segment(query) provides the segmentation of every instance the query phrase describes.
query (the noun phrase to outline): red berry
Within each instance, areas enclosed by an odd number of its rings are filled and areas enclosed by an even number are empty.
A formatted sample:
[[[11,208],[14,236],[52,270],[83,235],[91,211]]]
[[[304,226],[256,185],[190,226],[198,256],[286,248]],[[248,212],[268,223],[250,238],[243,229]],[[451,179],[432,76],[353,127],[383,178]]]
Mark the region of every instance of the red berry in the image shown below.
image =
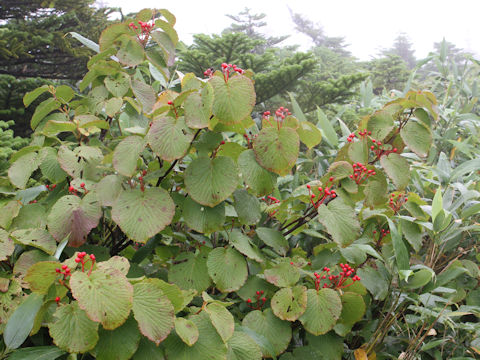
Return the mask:
[[[335,177],[330,177],[329,180],[331,182],[333,182],[334,178]]]
[[[60,301],[60,297],[57,296],[55,299],[55,300],[57,303],[57,305]]]
[[[80,263],[81,262],[81,258],[78,258],[78,256],[75,260],[76,263]]]
[[[61,271],[61,269],[59,268],[57,268],[55,269],[56,273],[60,273]]]
[[[375,147],[373,145],[370,147],[372,151],[373,150],[374,150]]]
[[[397,152],[397,148],[394,148],[393,151],[395,154]]]
[[[91,260],[94,261],[95,261],[96,258],[94,254],[91,254],[90,257]]]
[[[72,186],[69,186],[69,192],[74,192],[75,190],[76,189]]]
[[[256,295],[260,295],[260,291],[256,291]]]
[[[142,172],[142,176],[146,176],[147,174],[147,170],[143,170]]]
[[[141,175],[139,178],[139,181],[143,181],[143,177]]]
[[[311,189],[311,186],[308,184],[306,185],[307,189]]]
[[[167,104],[169,105],[173,105],[173,102],[172,101],[168,101]]]
[[[292,262],[290,262],[290,265],[294,265],[294,263]]]
[[[247,303],[251,303],[252,301],[249,297],[247,300]]]
[[[65,270],[69,267],[67,265],[63,265],[60,267],[64,270]]]
[[[56,188],[56,184],[54,184],[51,186],[51,190],[52,189]]]

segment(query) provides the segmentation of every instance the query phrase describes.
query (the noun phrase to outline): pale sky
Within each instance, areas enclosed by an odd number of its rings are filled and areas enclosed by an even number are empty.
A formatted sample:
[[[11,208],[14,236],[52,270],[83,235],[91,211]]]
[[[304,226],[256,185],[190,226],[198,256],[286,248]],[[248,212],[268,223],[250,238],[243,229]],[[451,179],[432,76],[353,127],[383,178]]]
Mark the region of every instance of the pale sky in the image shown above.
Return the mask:
[[[390,47],[398,34],[404,31],[410,38],[416,51],[415,56],[420,59],[433,50],[433,43],[442,41],[443,36],[458,47],[480,55],[480,0],[364,0],[277,0],[207,1],[179,0],[164,2],[156,0],[102,0],[109,6],[122,7],[125,14],[148,7],[157,8],[165,7],[177,17],[176,29],[182,41],[190,45],[193,33],[219,33],[233,22],[225,14],[237,14],[246,7],[250,8],[252,13],[266,13],[267,26],[262,31],[270,36],[291,35],[283,44],[301,44],[303,49],[307,49],[310,44],[305,36],[294,31],[288,8],[294,12],[306,15],[309,19],[322,25],[327,36],[344,36],[349,50],[362,61],[378,55],[381,49]]]

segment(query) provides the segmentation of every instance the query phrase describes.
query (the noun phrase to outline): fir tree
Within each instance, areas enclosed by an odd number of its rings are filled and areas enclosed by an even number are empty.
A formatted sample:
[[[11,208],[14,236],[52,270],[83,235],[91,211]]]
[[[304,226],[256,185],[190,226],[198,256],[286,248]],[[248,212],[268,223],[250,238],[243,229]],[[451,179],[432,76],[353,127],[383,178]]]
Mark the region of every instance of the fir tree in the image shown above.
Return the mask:
[[[410,41],[409,37],[404,33],[400,33],[395,39],[393,45],[390,49],[387,49],[382,52],[383,55],[396,55],[400,57],[404,60],[407,65],[409,69],[413,69],[415,66],[417,61],[414,55],[415,50],[413,49],[413,45]]]

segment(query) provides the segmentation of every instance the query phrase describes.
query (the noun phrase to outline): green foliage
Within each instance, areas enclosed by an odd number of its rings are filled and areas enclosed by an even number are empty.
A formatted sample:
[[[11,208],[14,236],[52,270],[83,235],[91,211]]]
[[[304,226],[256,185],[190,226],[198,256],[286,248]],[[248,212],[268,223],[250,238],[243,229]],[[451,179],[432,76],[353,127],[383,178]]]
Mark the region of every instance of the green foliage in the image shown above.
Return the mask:
[[[174,80],[170,74],[178,38],[174,29],[175,17],[166,10],[144,10],[124,22],[108,27],[99,38],[99,54],[89,60],[89,71],[80,83],[82,94],[63,86],[44,86],[25,95],[24,103],[31,106],[39,98],[31,125],[34,131],[30,145],[13,154],[7,177],[2,178],[3,197],[0,204],[0,317],[4,341],[3,353],[11,357],[81,355],[87,358],[249,359],[272,358],[389,358],[398,356],[436,358],[448,352],[448,358],[458,357],[463,349],[470,348],[477,331],[479,270],[475,245],[478,234],[478,159],[473,157],[462,164],[450,162],[443,152],[436,156],[442,108],[431,91],[409,91],[384,103],[371,97],[370,103],[379,108],[361,117],[352,131],[341,121],[339,134],[320,109],[318,127],[309,121],[292,95],[293,113],[283,107],[251,118],[256,96],[251,73],[226,66],[202,80],[191,73],[180,76],[176,89],[169,86]],[[33,188],[29,185],[33,176],[49,180]],[[142,33],[138,37],[134,27],[151,20]],[[96,44],[76,35],[78,40],[96,48]],[[440,334],[428,344],[424,339]]]

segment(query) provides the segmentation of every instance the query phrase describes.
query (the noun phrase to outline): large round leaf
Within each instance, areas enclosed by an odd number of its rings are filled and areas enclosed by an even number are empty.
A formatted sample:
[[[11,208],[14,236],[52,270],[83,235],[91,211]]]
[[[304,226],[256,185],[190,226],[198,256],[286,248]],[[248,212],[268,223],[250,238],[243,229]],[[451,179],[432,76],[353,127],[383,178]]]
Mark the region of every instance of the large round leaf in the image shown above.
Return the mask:
[[[84,311],[78,307],[77,301],[72,303],[59,306],[53,316],[53,322],[48,323],[50,336],[52,337],[55,344],[60,348],[72,353],[84,353],[94,348],[99,338],[98,333],[98,323],[89,319]]]
[[[213,208],[200,205],[189,197],[183,202],[183,215],[186,225],[196,231],[202,233],[211,233],[222,229],[225,221],[225,207],[224,203],[219,204]]]
[[[99,200],[102,206],[112,206],[115,202],[118,196],[121,192],[123,188],[122,187],[122,176],[118,175],[107,175],[99,182],[95,186],[96,193]]]
[[[227,360],[262,360],[262,353],[260,348],[250,336],[243,332],[236,331],[227,343],[228,347]]]
[[[166,191],[160,188],[147,188],[143,192],[139,189],[128,190],[121,192],[112,208],[112,218],[126,234],[130,238],[139,242],[145,242],[150,238],[162,230],[172,221],[175,210],[175,206],[172,200]]]
[[[419,156],[423,157],[427,156],[432,143],[432,135],[431,130],[422,123],[411,120],[401,129],[400,134],[402,139],[405,143],[413,152]]]
[[[206,306],[205,310],[208,314],[214,326],[224,342],[227,342],[232,336],[234,332],[234,320],[233,316],[223,305],[216,303],[211,303]]]
[[[184,117],[180,117],[176,119],[172,117],[162,117],[154,120],[147,135],[147,139],[148,143],[154,152],[162,159],[166,161],[170,161],[181,158],[186,154],[194,137],[194,133],[186,126]]]
[[[199,331],[194,322],[185,318],[179,317],[175,319],[175,332],[188,346],[192,346],[198,339],[199,335]]]
[[[294,321],[296,320],[305,312],[307,304],[307,290],[305,286],[298,285],[292,288],[285,288],[281,289],[275,294],[271,300],[271,306],[273,311],[276,316],[283,320]]]
[[[266,170],[260,166],[255,157],[255,154],[253,150],[249,149],[241,153],[238,158],[238,164],[241,176],[248,187],[252,189],[257,196],[264,196],[273,192],[276,182],[276,175]]]
[[[99,180],[103,172],[98,167],[103,158],[103,155],[100,149],[96,147],[82,145],[77,147],[73,151],[63,144],[59,149],[57,155],[60,166],[67,174],[74,178],[81,178],[86,179]]]
[[[162,290],[158,283],[159,279],[146,279],[141,282],[137,283],[133,286],[134,291],[133,304],[133,314],[138,323],[141,333],[157,344],[163,341],[168,335],[174,326],[174,309],[172,304]]]
[[[32,228],[28,229],[22,229],[14,231],[9,235],[18,243],[27,246],[35,247],[45,252],[50,255],[52,255],[55,253],[57,244],[54,238],[50,234],[47,230],[40,228]]]
[[[383,156],[380,159],[380,163],[390,179],[393,181],[398,190],[402,190],[408,185],[410,178],[410,168],[408,163],[406,159],[398,154],[394,153],[390,153],[389,155]]]
[[[34,264],[29,268],[26,275],[24,279],[29,285],[30,290],[34,292],[38,292],[42,294],[47,294],[50,287],[55,281],[57,279],[58,275],[55,270],[60,267],[60,263],[53,261],[42,261]]]
[[[362,296],[359,294],[352,292],[346,292],[341,295],[342,309],[340,317],[338,322],[344,324],[352,325],[362,319],[366,309],[366,306]]]
[[[231,78],[226,82],[221,76],[213,76],[209,81],[214,90],[213,114],[222,122],[226,124],[230,124],[239,123],[251,113],[255,104],[255,92],[253,84],[251,80],[244,76],[235,76]]]
[[[210,83],[206,83],[201,92],[201,93],[194,92],[188,96],[185,100],[184,106],[185,112],[185,120],[188,127],[198,129],[207,127],[209,123],[209,119],[211,115],[213,103],[213,89]]]
[[[237,290],[244,284],[247,278],[248,274],[247,264],[244,257],[236,250],[232,248],[228,248],[218,247],[211,251],[207,261],[208,273],[215,283],[218,289],[223,292],[229,292]]]
[[[228,198],[236,188],[238,184],[238,175],[236,166],[232,159],[222,156],[212,159],[205,157],[197,158],[191,162],[185,171],[185,182],[186,190],[195,201],[203,205],[213,207]]]
[[[90,319],[97,322],[101,322],[104,328],[110,330],[114,329],[123,324],[128,317],[132,307],[133,295],[133,288],[125,276],[120,271],[113,269],[108,269],[104,270],[94,270],[89,277],[87,273],[79,271],[74,272],[70,280],[70,285],[73,297],[77,300],[79,305],[87,314]]]
[[[130,136],[125,138],[118,144],[113,153],[113,165],[116,171],[121,174],[130,177],[135,173],[139,157],[145,146],[145,141],[142,137],[138,136]]]
[[[313,124],[307,121],[299,121],[299,127],[297,131],[301,141],[310,149],[321,143],[322,136],[321,132],[319,128]]]
[[[97,360],[127,360],[131,358],[136,351],[140,341],[140,333],[136,322],[133,318],[129,318],[123,325],[113,330],[108,330],[100,329],[99,334],[99,340],[94,350],[95,356]]]
[[[51,235],[59,242],[69,235],[69,245],[77,247],[85,243],[86,237],[92,229],[96,227],[102,214],[100,205],[96,198],[95,193],[91,192],[81,198],[74,195],[68,195],[61,198],[54,204],[47,219],[47,224]]]
[[[173,265],[168,273],[168,281],[177,285],[182,289],[188,290],[189,289],[193,289],[200,293],[208,288],[211,284],[211,280],[208,274],[207,261],[208,251],[203,248],[198,254],[188,253],[185,252],[176,257]]]
[[[33,172],[37,169],[39,164],[38,160],[38,156],[36,152],[31,152],[22,156],[15,161],[10,167],[8,171],[8,176],[12,184],[19,188],[25,188],[28,181]]]
[[[326,288],[317,291],[314,289],[309,289],[307,292],[307,307],[305,312],[299,319],[307,331],[315,335],[325,334],[333,328],[341,314],[342,308],[341,300],[336,291]]]
[[[293,286],[299,281],[300,275],[298,268],[294,265],[287,262],[281,262],[273,267],[265,270],[264,272],[265,280],[279,287],[288,287]]]
[[[265,339],[269,344],[268,348],[264,346],[260,345],[263,357],[268,357],[277,356],[286,350],[291,340],[292,332],[289,322],[280,319],[274,315],[271,309],[267,309],[262,312],[258,310],[252,311],[246,315],[242,322],[243,326],[250,329]],[[270,349],[276,353],[271,354],[268,349]]]
[[[277,174],[282,176],[287,175],[297,159],[299,151],[299,138],[297,133],[291,128],[287,127],[283,127],[279,129],[274,127],[266,127],[268,128],[263,128],[253,142],[253,149],[258,163],[264,168]]]
[[[252,244],[250,238],[242,233],[239,229],[233,229],[230,233],[229,241],[233,246],[236,249],[241,253],[249,258],[259,262],[263,262],[264,260],[262,255],[260,251],[256,246]]]
[[[326,205],[323,204],[318,207],[319,220],[326,229],[328,233],[332,236],[333,240],[343,247],[347,246],[357,239],[360,230],[360,226],[353,208],[344,202],[342,198],[337,198]]]
[[[186,344],[175,334],[170,335],[165,342],[166,352],[169,360],[191,360],[196,359],[221,360],[225,360],[227,351],[227,347],[224,343],[211,322],[209,316],[204,312],[199,313],[201,314],[190,316],[188,319],[192,321],[199,331],[199,338],[191,347]]]

